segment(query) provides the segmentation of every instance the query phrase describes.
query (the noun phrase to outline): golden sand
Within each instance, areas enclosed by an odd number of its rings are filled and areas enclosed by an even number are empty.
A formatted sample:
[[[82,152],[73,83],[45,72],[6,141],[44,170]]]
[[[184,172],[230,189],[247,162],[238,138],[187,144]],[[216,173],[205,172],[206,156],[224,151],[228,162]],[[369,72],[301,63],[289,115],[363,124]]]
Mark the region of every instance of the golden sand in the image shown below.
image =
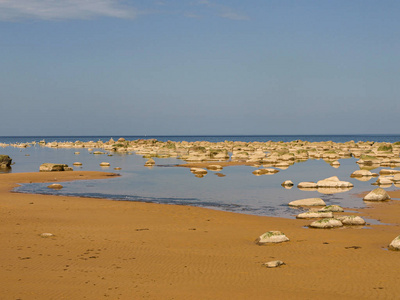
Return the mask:
[[[400,292],[398,269],[400,265],[400,252],[388,251],[387,246],[400,232],[400,201],[371,204],[365,209],[359,210],[359,215],[381,220],[381,225],[369,225],[367,229],[344,228],[331,230],[311,229],[304,227],[312,221],[246,215],[185,206],[166,205],[47,195],[34,195],[9,192],[17,183],[32,182],[60,182],[70,180],[106,178],[107,173],[74,171],[42,173],[0,174],[0,224],[1,244],[0,267],[0,299],[279,299],[398,299]],[[274,245],[258,246],[253,242],[260,234],[271,230],[280,230],[290,238],[289,242]],[[263,263],[278,259],[284,261],[286,265],[272,269],[264,267]],[[53,233],[54,237],[40,237],[41,233]],[[400,198],[400,192],[392,192],[392,198]]]

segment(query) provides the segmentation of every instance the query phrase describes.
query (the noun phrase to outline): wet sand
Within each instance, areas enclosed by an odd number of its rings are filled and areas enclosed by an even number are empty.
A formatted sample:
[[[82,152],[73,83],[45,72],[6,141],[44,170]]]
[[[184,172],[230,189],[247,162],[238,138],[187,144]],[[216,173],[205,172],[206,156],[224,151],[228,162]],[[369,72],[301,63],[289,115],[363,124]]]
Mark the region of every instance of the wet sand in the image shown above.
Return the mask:
[[[385,225],[371,225],[366,229],[347,228],[330,230],[312,229],[305,228],[311,221],[245,215],[193,207],[116,201],[61,196],[21,194],[9,192],[17,183],[30,182],[60,182],[70,180],[105,178],[110,173],[73,171],[63,172],[0,174],[0,235],[2,243],[0,261],[1,299],[277,299],[350,299],[396,299],[400,291],[398,280],[398,267],[400,263],[400,252],[388,251],[387,246],[400,232],[400,201],[369,204],[367,208],[359,210],[361,216],[378,219]],[[274,245],[258,246],[253,242],[260,234],[271,230],[280,230],[290,238],[289,242]],[[286,265],[273,269],[263,268],[262,263],[278,259],[284,261]],[[54,237],[42,238],[40,233],[53,233]],[[400,199],[400,192],[391,192],[392,198]]]

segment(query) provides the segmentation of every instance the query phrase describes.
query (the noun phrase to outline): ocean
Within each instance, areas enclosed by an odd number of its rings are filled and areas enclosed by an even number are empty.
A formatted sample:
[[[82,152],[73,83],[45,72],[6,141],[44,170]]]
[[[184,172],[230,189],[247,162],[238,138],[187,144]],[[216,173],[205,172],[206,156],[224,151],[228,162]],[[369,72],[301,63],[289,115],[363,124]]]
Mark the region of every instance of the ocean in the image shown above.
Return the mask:
[[[47,184],[23,184],[14,191],[26,193],[53,194],[105,198],[116,201],[135,201],[182,205],[190,205],[249,214],[292,218],[301,211],[287,206],[290,201],[306,198],[317,197],[321,198],[328,204],[335,204],[350,208],[366,207],[359,194],[376,188],[370,184],[377,178],[365,182],[349,177],[352,172],[359,169],[355,158],[340,159],[340,168],[334,168],[323,160],[311,159],[294,165],[273,175],[255,176],[251,173],[257,168],[249,166],[227,166],[220,172],[226,176],[220,177],[210,170],[204,178],[197,178],[186,168],[174,167],[185,162],[175,158],[155,158],[156,166],[151,169],[144,167],[145,159],[140,155],[120,153],[115,153],[111,156],[91,154],[87,149],[50,148],[34,145],[26,148],[0,147],[0,154],[8,154],[13,160],[14,164],[9,172],[37,172],[41,164],[47,162],[71,164],[76,161],[82,162],[82,166],[73,168],[80,170],[118,172],[120,177],[100,180],[67,182],[61,184],[65,187],[57,191],[47,188]],[[115,140],[122,137],[127,140],[148,139],[156,139],[160,141],[204,141],[217,142],[226,140],[233,141],[254,142],[281,141],[285,142],[300,140],[313,142],[326,141],[341,143],[353,140],[358,141],[395,142],[400,141],[400,135],[281,135],[237,136],[119,136],[40,136],[18,137],[0,137],[0,143],[22,143],[45,140],[46,142],[89,141],[108,141],[111,137]],[[300,181],[316,181],[332,176],[338,176],[340,180],[349,181],[355,185],[350,191],[334,194],[322,194],[317,191],[301,191],[296,186]],[[280,184],[286,180],[292,180],[296,185],[291,189],[285,189]],[[98,166],[101,161],[107,161],[112,165],[108,168]],[[113,167],[120,167],[122,170],[115,171]],[[393,190],[397,188],[392,186],[386,190]],[[378,172],[382,168],[377,168],[372,172]],[[80,151],[79,156],[73,153]]]

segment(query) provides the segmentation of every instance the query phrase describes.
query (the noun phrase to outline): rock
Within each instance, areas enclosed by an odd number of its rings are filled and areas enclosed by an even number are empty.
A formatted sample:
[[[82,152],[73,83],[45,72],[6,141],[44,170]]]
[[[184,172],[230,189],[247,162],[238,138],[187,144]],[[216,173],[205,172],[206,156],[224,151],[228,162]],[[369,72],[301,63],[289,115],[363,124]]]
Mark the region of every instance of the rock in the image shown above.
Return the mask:
[[[343,225],[364,225],[366,224],[365,220],[358,216],[341,216],[336,218],[341,221]]]
[[[191,168],[190,170],[193,174],[198,175],[204,175],[208,173],[207,170],[206,170],[202,168]]]
[[[379,176],[376,182],[377,185],[391,186],[393,182],[392,179],[394,177],[380,176]]]
[[[301,219],[318,218],[333,218],[333,216],[332,212],[327,212],[313,211],[309,211],[300,214],[296,216],[296,218]]]
[[[383,169],[378,173],[381,175],[389,175],[400,174],[400,170],[390,169]]]
[[[400,251],[400,235],[396,237],[389,245],[389,249],[392,250],[396,251]]]
[[[331,205],[327,206],[318,210],[320,212],[343,212],[344,210],[343,208],[337,205]]]
[[[368,201],[384,201],[389,200],[391,199],[387,192],[383,189],[381,188],[377,188],[372,191],[363,198],[363,200]]]
[[[115,167],[114,170],[121,170],[121,167]]]
[[[366,176],[370,177],[374,175],[368,170],[357,170],[353,172],[350,176],[351,177],[361,177]]]
[[[252,172],[253,174],[258,176],[259,175],[271,174],[275,174],[275,173],[279,172],[279,170],[271,168],[265,168],[261,169],[258,169]]]
[[[144,166],[148,167],[149,166],[154,166],[155,164],[155,163],[154,159],[151,158],[149,159],[145,162]]]
[[[332,218],[326,218],[318,221],[316,221],[310,224],[309,226],[313,228],[317,228],[328,229],[338,227],[342,227],[343,225],[343,224],[340,220]]]
[[[224,168],[220,165],[209,165],[208,164],[207,169],[214,171],[220,171]]]
[[[101,164],[100,162],[100,166],[110,166],[110,163],[106,162],[102,162]]]
[[[322,199],[318,198],[308,198],[306,199],[302,199],[293,201],[288,204],[290,206],[326,206],[326,204]]]
[[[62,171],[69,171],[73,169],[67,166],[69,165],[63,164],[46,163],[42,163],[44,164],[40,165],[39,171],[41,172],[45,172]]]
[[[74,152],[75,155],[79,155],[81,153],[79,152]]]
[[[268,268],[275,268],[286,264],[284,262],[279,260],[274,260],[276,261],[272,261],[262,264]]]
[[[10,168],[12,161],[12,159],[7,155],[0,155],[0,168]]]
[[[291,180],[287,180],[285,181],[281,184],[281,185],[285,187],[289,186],[293,186],[294,185],[292,181]]]
[[[282,232],[278,231],[268,231],[260,236],[260,237],[256,239],[255,243],[259,245],[262,245],[270,243],[279,243],[289,241],[289,237],[288,239]]]
[[[83,164],[80,162],[74,162],[73,165],[76,165],[79,166]]]
[[[61,189],[64,187],[60,184],[52,184],[48,186],[48,188],[55,189]]]
[[[315,187],[315,189],[319,186],[316,183],[312,182],[300,182],[297,187],[300,188],[306,188],[306,189],[310,188],[314,189]]]
[[[43,233],[39,235],[44,238],[52,237],[55,235],[51,233]]]
[[[104,152],[98,151],[94,151],[93,154],[98,155],[106,154]]]
[[[355,186],[352,183],[344,181],[340,181],[337,176],[333,176],[319,181],[317,183],[317,187],[320,188],[320,187],[325,188],[323,187],[332,188],[346,188]]]

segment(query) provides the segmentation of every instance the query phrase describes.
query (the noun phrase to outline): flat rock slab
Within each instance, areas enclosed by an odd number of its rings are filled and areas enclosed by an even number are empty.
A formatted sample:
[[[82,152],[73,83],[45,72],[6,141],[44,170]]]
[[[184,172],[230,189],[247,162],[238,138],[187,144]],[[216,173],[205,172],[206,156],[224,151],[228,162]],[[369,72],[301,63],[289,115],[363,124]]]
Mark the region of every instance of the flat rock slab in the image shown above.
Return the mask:
[[[327,206],[318,210],[320,212],[343,212],[344,210],[341,206],[335,205],[331,205]]]
[[[289,241],[289,238],[283,233],[279,231],[268,231],[260,236],[260,237],[256,239],[255,243],[259,245],[262,245],[270,243],[279,243]]]
[[[72,168],[65,164],[44,163],[43,163],[44,164],[40,165],[39,171],[41,172],[45,172],[62,171],[72,171]]]
[[[368,201],[384,201],[389,200],[391,199],[387,192],[384,189],[380,188],[376,188],[378,189],[375,189],[366,195],[363,199],[363,200]]]
[[[333,218],[333,213],[331,212],[327,212],[311,211],[307,211],[309,212],[302,213],[296,216],[296,218],[301,219],[319,218]]]
[[[48,186],[48,188],[55,189],[61,189],[64,187],[60,184],[52,184]]]
[[[302,199],[293,201],[288,204],[290,206],[326,206],[326,203],[320,198],[305,198],[307,199]]]

